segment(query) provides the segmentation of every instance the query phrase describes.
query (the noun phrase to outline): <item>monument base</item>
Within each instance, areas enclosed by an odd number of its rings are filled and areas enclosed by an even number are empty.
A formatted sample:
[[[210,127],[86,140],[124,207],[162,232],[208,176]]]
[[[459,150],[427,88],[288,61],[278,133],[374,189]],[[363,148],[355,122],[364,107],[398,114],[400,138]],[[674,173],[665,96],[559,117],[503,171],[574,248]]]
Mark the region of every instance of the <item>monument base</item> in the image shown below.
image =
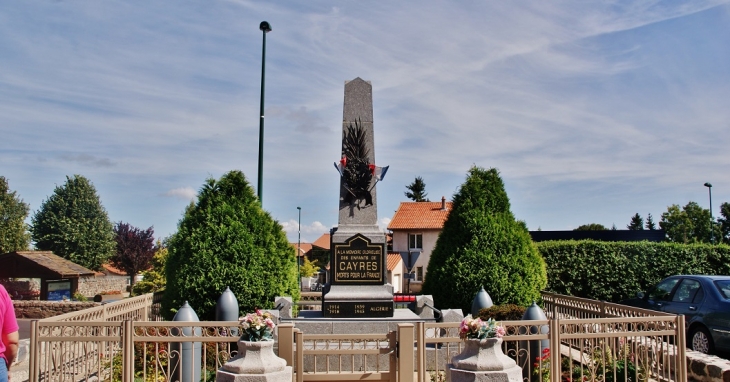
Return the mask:
[[[395,305],[393,299],[393,287],[387,284],[385,285],[331,285],[328,291],[323,296],[322,315],[326,318],[384,318],[393,317]]]
[[[445,370],[447,382],[523,382],[522,373],[522,368],[516,365],[508,369],[496,371],[474,371],[458,369],[454,369],[452,364],[448,364]]]

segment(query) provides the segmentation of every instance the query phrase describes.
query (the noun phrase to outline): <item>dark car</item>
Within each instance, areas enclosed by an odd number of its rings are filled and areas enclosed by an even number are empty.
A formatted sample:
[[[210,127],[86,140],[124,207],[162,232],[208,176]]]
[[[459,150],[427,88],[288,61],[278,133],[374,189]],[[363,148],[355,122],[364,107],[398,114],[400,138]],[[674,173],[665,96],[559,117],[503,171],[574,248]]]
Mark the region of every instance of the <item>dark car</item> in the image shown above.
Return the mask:
[[[678,275],[666,278],[650,289],[645,293],[639,292],[636,298],[620,302],[627,305],[685,316],[687,339],[688,346],[693,350],[705,353],[712,354],[717,350],[730,353],[730,276],[688,275]]]

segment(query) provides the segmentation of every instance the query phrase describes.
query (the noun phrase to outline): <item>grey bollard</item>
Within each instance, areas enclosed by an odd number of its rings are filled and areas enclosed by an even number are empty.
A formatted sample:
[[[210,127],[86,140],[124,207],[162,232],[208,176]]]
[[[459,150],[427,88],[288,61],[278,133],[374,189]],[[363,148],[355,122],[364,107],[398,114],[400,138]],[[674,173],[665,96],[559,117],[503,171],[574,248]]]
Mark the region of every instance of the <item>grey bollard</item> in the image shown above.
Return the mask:
[[[489,308],[493,306],[493,302],[488,294],[485,290],[483,286],[482,286],[479,292],[475,296],[471,308],[471,313],[472,317],[478,317],[480,310]]]
[[[215,317],[216,321],[239,321],[239,309],[238,302],[233,292],[232,292],[228,286],[218,299],[216,305]],[[237,336],[239,332],[238,327],[230,328],[232,335]]]
[[[181,382],[198,382],[201,378],[201,367],[202,347],[200,342],[180,342],[180,343],[170,343],[171,355],[170,357],[172,362],[173,354],[178,354],[179,361],[172,365],[173,369],[171,375]],[[199,322],[199,318],[195,312],[190,306],[186,300],[183,305],[174,316],[173,321],[180,322]],[[200,327],[188,327],[179,328],[175,327],[171,328],[171,332],[172,336],[184,337],[187,336],[202,336],[202,331]],[[179,332],[182,328],[182,333]]]
[[[542,340],[520,341],[520,348],[527,350],[526,355],[523,351],[519,365],[525,365],[528,367],[523,367],[523,378],[530,380],[533,376],[534,363],[537,362],[536,358],[542,356],[543,349],[549,348],[549,339]],[[547,318],[543,310],[534,302],[527,309],[523,315],[522,320],[546,320]],[[533,325],[529,327],[529,334],[547,334],[549,331],[549,325]],[[527,327],[521,327],[519,331],[521,335],[527,334]]]
[[[228,286],[226,289],[217,300],[216,309],[216,321],[238,321],[239,317],[239,309],[238,302],[235,296]]]

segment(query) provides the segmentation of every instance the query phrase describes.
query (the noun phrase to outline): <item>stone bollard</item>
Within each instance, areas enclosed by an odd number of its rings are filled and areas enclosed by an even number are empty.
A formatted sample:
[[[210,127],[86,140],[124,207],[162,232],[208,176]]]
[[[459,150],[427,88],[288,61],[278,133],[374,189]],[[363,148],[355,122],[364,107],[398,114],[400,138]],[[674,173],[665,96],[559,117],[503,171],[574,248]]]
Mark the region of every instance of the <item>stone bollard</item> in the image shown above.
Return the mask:
[[[278,311],[278,317],[280,318],[289,319],[293,318],[292,315],[292,307],[293,305],[292,298],[288,296],[277,296],[275,299],[274,305]]]
[[[182,342],[180,343],[170,343],[170,357],[171,361],[176,353],[179,361],[180,362],[174,363],[171,375],[175,376],[181,382],[196,382],[201,380],[201,367],[202,347],[200,342]],[[186,300],[183,305],[174,316],[173,321],[188,322],[199,322],[199,318],[195,312],[190,306]],[[192,327],[188,326],[183,328],[171,327],[171,334],[174,336],[184,337],[188,336],[202,336],[202,331],[200,327]]]
[[[416,296],[415,307],[414,311],[420,318],[425,319],[437,319],[441,318],[434,315],[434,303],[432,295],[420,295]],[[431,308],[427,307],[430,306]]]
[[[480,310],[489,308],[493,306],[493,302],[492,302],[491,298],[485,290],[483,286],[475,296],[471,308],[471,315],[475,318],[479,316]]]

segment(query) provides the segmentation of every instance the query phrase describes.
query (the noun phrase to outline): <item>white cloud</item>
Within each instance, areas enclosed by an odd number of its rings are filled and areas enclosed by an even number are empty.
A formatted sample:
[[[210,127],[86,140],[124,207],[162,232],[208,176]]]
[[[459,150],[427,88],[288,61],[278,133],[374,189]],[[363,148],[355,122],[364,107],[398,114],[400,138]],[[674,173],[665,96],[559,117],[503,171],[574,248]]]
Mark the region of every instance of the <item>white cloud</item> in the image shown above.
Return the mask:
[[[194,201],[197,196],[197,192],[193,188],[189,187],[180,187],[182,188],[177,188],[167,191],[164,195],[169,197],[173,197],[181,199],[188,201]]]

